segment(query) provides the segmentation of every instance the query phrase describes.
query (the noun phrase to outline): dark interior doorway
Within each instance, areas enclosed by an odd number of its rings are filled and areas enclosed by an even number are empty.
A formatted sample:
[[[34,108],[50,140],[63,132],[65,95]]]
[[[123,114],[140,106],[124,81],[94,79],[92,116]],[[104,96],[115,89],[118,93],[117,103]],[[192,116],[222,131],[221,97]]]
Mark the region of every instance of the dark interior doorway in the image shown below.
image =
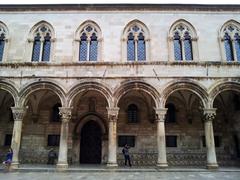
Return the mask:
[[[102,141],[102,134],[100,126],[94,121],[88,121],[83,127],[81,131],[80,156],[80,163],[93,164],[100,164],[101,162]]]

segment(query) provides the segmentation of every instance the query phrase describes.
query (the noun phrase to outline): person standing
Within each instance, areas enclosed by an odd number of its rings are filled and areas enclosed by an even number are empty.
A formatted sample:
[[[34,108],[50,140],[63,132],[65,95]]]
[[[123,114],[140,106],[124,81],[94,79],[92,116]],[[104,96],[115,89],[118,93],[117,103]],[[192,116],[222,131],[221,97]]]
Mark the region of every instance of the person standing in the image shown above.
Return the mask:
[[[125,162],[125,166],[127,166],[127,162],[130,167],[133,165],[131,165],[131,161],[129,153],[129,148],[130,148],[127,144],[123,147],[122,152],[124,156]]]
[[[7,153],[6,158],[6,160],[2,163],[5,164],[5,167],[8,172],[11,170],[11,165],[13,156],[13,152],[11,148],[10,147]]]

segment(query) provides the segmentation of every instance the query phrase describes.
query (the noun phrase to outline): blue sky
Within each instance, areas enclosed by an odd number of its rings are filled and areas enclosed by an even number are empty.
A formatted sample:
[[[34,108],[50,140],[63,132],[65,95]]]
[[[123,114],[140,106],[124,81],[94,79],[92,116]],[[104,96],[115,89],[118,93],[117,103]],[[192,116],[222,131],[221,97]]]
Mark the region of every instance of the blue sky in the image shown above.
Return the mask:
[[[240,0],[195,0],[120,0],[122,1],[116,0],[71,0],[0,0],[0,4],[100,4],[105,3],[103,4],[109,3],[113,4],[126,3],[141,3],[150,4],[152,3],[157,4],[155,3],[164,4],[209,4],[240,4]]]

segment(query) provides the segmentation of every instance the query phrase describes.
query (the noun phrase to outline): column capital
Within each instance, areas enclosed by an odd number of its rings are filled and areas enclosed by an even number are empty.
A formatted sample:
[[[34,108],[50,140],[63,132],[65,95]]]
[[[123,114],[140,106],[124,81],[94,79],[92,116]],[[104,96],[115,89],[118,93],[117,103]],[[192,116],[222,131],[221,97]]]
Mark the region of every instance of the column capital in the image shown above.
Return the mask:
[[[203,109],[204,117],[205,122],[212,121],[213,121],[216,115],[216,108],[205,108]]]
[[[108,116],[109,121],[116,121],[118,116],[119,108],[118,107],[108,108],[107,106]]]
[[[158,120],[160,122],[164,122],[165,120],[165,116],[167,112],[168,109],[166,108],[155,108],[155,111],[156,115],[155,119],[158,123]]]
[[[72,113],[71,115],[72,107],[59,107],[59,114],[61,117],[62,122],[69,122],[71,118]]]
[[[25,114],[27,110],[27,107],[11,107],[12,113],[13,113],[13,117],[15,121],[22,121]]]

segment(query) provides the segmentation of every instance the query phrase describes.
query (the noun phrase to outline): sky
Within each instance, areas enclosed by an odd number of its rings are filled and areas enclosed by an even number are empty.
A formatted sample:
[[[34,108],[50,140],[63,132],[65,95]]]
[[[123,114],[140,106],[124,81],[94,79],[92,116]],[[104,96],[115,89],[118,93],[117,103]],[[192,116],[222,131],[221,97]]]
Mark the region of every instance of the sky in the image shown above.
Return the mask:
[[[152,4],[240,4],[240,0],[120,0],[122,1],[118,0],[0,0],[0,4],[114,4],[129,3],[133,4],[137,3]]]

